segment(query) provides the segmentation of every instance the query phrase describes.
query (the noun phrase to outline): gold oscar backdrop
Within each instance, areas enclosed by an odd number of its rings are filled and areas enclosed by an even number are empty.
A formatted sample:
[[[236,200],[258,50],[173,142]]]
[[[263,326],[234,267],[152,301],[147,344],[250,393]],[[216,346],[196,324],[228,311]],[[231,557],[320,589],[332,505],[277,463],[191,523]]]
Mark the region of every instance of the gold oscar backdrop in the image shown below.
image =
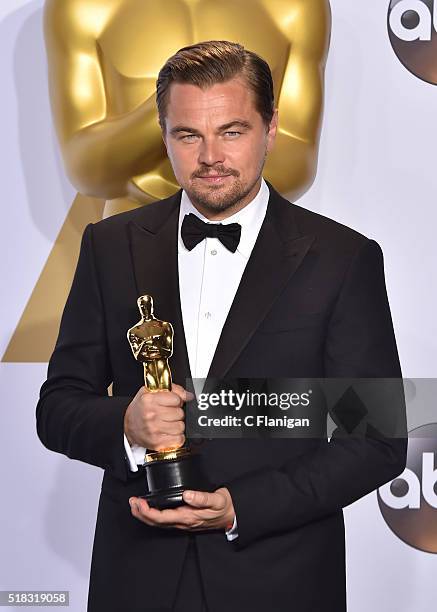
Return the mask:
[[[46,0],[44,21],[52,112],[67,174],[79,193],[75,199],[3,357],[3,361],[47,361],[54,347],[61,315],[72,280],[83,230],[88,223],[169,196],[178,189],[161,137],[155,102],[155,84],[159,70],[166,60],[180,48],[203,40],[222,39],[238,42],[265,58],[272,70],[276,103],[279,109],[279,127],[275,147],[268,158],[263,175],[281,192],[294,201],[307,190],[315,177],[323,103],[324,71],[329,46],[331,23],[329,0],[223,0],[219,3],[208,0],[170,0],[163,3],[148,0]]]

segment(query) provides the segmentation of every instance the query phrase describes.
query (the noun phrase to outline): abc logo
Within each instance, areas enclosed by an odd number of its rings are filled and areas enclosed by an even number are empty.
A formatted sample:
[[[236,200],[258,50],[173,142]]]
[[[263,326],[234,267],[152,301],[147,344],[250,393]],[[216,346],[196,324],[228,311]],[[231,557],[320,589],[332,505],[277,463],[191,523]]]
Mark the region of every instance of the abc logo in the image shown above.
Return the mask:
[[[388,30],[391,43],[396,55],[402,63],[411,73],[425,81],[437,85],[437,0],[391,0],[388,15]]]
[[[428,424],[420,427],[410,432],[408,450],[407,467],[399,477],[381,487],[378,491],[378,501],[381,512],[387,524],[396,535],[407,544],[426,552],[437,553],[437,424]]]

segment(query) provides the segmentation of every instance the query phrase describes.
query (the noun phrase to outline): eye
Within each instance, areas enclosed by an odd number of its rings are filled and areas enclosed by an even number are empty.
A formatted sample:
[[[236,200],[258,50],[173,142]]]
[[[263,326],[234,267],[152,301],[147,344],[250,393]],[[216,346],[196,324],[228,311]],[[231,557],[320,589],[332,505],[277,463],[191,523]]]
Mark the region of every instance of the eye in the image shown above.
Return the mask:
[[[195,134],[189,134],[181,137],[180,140],[187,142],[192,142],[195,138],[199,137]]]
[[[228,136],[228,134],[230,138],[233,139],[237,138],[241,133],[237,131],[228,131],[224,133],[226,134],[224,135]]]

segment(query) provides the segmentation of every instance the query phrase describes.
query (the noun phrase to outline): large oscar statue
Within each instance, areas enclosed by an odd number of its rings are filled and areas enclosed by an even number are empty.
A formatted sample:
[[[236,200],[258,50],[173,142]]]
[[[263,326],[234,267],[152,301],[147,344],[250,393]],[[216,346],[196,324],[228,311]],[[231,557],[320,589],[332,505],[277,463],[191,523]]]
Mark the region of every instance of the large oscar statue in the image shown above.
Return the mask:
[[[144,463],[146,473],[148,492],[143,496],[151,507],[155,507],[160,509],[177,507],[183,504],[182,494],[185,489],[192,489],[205,491],[210,489],[210,485],[200,466],[201,457],[193,452],[187,444],[180,447],[163,449],[146,453]],[[173,351],[173,328],[171,323],[162,321],[156,318],[153,313],[153,298],[149,295],[143,295],[138,298],[137,302],[141,315],[140,321],[127,331],[127,337],[135,359],[143,363],[145,385],[150,392],[166,390],[171,391],[172,379],[168,361]]]
[[[156,80],[160,66],[181,47],[210,39],[237,41],[266,59],[272,69],[275,93],[279,112],[279,126],[274,149],[270,152],[263,176],[292,201],[307,191],[316,174],[323,101],[324,73],[330,37],[331,19],[329,0],[224,0],[220,2],[205,0],[176,0],[171,3],[136,0],[44,0],[44,28],[53,119],[66,172],[78,192],[5,353],[3,361],[43,362],[49,359],[56,340],[61,315],[73,277],[83,230],[88,223],[168,197],[179,188],[168,159],[158,121],[156,102]]]

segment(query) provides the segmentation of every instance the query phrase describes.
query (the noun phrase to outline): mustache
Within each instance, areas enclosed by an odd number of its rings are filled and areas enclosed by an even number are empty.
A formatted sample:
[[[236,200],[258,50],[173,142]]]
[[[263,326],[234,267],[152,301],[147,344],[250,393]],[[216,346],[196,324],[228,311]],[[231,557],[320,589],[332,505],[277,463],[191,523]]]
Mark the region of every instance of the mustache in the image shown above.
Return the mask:
[[[205,177],[215,175],[223,176],[224,175],[228,175],[239,176],[239,174],[236,170],[230,169],[226,169],[222,167],[218,167],[214,169],[208,169],[200,170],[193,174],[193,177]]]

